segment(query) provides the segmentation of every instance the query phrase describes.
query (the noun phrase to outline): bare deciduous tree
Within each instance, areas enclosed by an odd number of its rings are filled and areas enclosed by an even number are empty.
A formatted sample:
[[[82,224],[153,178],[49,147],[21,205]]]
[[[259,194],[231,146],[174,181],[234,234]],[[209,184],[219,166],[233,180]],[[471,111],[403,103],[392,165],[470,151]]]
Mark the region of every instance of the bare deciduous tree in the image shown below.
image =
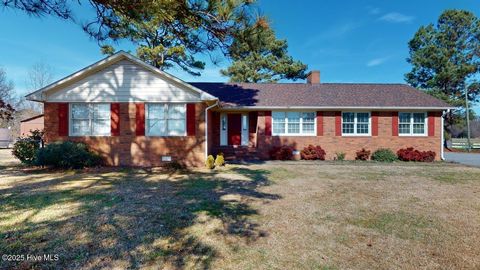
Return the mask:
[[[52,82],[54,74],[53,69],[51,66],[43,62],[37,62],[31,67],[27,74],[27,79],[26,77],[25,84],[28,91],[31,92],[35,91],[46,86]],[[26,100],[23,97],[22,108],[26,109],[30,109],[39,112],[43,112],[43,104]]]
[[[11,104],[14,101],[13,94],[14,85],[12,81],[7,79],[6,73],[4,69],[0,67],[0,127],[6,127],[13,118],[14,110]]]
[[[28,89],[33,90],[37,90],[51,83],[53,79],[53,68],[49,65],[43,62],[37,62],[32,66],[27,75],[26,85]]]
[[[13,81],[7,79],[6,71],[1,67],[0,68],[0,100],[2,100],[7,103],[11,103],[13,99],[13,92],[14,86]]]

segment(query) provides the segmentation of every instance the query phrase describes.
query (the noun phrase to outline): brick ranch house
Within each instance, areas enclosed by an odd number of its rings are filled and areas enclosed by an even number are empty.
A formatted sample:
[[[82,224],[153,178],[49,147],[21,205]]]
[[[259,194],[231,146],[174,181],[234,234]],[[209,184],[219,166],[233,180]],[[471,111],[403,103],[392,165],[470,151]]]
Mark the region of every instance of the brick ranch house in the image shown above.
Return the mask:
[[[438,160],[443,157],[443,112],[451,108],[447,104],[407,85],[397,84],[370,84],[320,83],[320,72],[310,72],[306,83],[188,83],[145,63],[125,52],[118,52],[71,75],[28,95],[26,99],[44,103],[45,138],[47,143],[62,140],[83,142],[102,155],[110,165],[154,166],[171,161],[177,161],[189,166],[202,166],[207,155],[221,151],[238,159],[253,157],[268,159],[270,149],[277,146],[290,145],[299,150],[310,144],[319,145],[326,150],[327,159],[333,159],[336,152],[345,152],[347,159],[355,159],[355,152],[363,148],[374,151],[379,148],[389,148],[395,151],[401,148],[410,146],[420,150],[430,150],[436,152]]]

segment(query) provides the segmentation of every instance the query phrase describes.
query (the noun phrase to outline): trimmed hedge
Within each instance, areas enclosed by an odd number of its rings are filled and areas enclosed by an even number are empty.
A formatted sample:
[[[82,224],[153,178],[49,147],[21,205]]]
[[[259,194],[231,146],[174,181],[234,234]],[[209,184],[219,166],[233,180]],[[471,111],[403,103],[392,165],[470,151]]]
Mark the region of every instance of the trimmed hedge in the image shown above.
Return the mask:
[[[435,159],[436,153],[432,151],[421,151],[417,150],[412,147],[408,147],[408,148],[401,149],[397,151],[397,155],[399,160],[406,161],[427,162],[433,162]]]
[[[97,154],[90,151],[85,144],[66,141],[64,142],[57,142],[49,144],[46,147],[39,149],[36,156],[35,165],[42,166],[47,166],[56,168],[71,169],[80,169],[86,167],[91,167],[103,165],[103,159]]]
[[[318,146],[309,145],[309,146],[304,148],[300,153],[302,159],[307,160],[325,160],[325,156],[326,154],[325,150]]]
[[[214,159],[213,155],[208,155],[207,159],[205,160],[205,164],[206,168],[210,169],[214,169],[215,167],[215,157]]]
[[[397,160],[398,160],[396,155],[391,149],[381,148],[377,150],[372,154],[371,159],[376,161],[383,162],[393,162]]]
[[[333,159],[340,161],[344,161],[346,156],[347,155],[343,152],[336,152],[336,157]]]
[[[19,138],[14,144],[12,151],[12,154],[24,164],[29,165],[33,165],[35,161],[35,159],[37,152],[40,147],[40,143],[30,138]]]
[[[37,129],[32,131],[30,136],[18,138],[14,145],[12,150],[12,154],[24,164],[29,165],[34,165],[38,149],[43,145],[43,132]]]
[[[225,166],[225,161],[223,153],[221,153],[221,152],[217,154],[215,160],[215,166],[221,167],[219,166]]]
[[[284,146],[278,147],[274,147],[274,148],[270,150],[270,157],[275,160],[292,160],[293,156],[293,147],[285,145]]]
[[[367,150],[364,148],[362,148],[362,149],[356,152],[356,158],[354,159],[358,160],[362,160],[365,161],[369,159],[371,152],[372,151]]]

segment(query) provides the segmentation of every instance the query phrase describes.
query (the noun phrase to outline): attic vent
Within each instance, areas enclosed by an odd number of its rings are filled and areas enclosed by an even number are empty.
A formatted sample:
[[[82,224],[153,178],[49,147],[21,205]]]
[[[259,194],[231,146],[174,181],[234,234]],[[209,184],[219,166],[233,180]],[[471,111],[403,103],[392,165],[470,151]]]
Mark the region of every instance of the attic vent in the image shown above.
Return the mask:
[[[161,161],[166,162],[171,162],[172,161],[172,157],[170,156],[162,156],[161,159]]]

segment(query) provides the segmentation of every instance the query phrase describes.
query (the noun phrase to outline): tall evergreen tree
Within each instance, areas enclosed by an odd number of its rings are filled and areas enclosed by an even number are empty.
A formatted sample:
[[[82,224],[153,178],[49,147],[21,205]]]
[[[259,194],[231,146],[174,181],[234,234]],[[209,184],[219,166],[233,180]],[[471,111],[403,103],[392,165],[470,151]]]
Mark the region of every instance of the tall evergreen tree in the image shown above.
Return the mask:
[[[233,61],[231,65],[226,69],[220,71],[224,76],[228,76],[232,82],[275,82],[282,79],[291,79],[289,80],[304,79],[306,76],[305,72],[308,67],[299,61],[295,61],[288,53],[288,46],[286,40],[281,40],[277,39],[273,30],[268,24],[265,18],[260,18],[251,26],[247,26],[237,33],[236,37],[229,49],[229,56]]]
[[[249,0],[221,0],[199,1],[182,1],[158,0],[146,10],[141,19],[135,19],[122,15],[115,17],[119,20],[110,24],[105,37],[100,40],[104,43],[102,51],[106,53],[114,52],[113,43],[119,40],[124,39],[131,41],[137,46],[137,56],[143,60],[161,69],[166,69],[177,66],[194,75],[200,75],[199,71],[204,68],[205,63],[195,58],[200,54],[206,54],[213,55],[219,52],[225,52],[242,25],[247,21],[252,11],[250,7],[253,1]]]
[[[304,78],[306,66],[287,55],[287,41],[276,39],[274,32],[268,27],[259,27],[256,17],[255,0],[139,0],[135,1],[121,0],[91,0],[77,3],[81,5],[90,5],[97,14],[82,24],[83,29],[102,46],[101,51],[107,55],[115,52],[114,45],[120,40],[128,40],[137,46],[136,53],[139,58],[161,69],[167,69],[176,66],[193,75],[199,75],[206,64],[197,57],[206,53],[215,64],[218,60],[219,56],[233,61],[232,66],[222,72],[234,81],[276,81],[280,79],[291,79]],[[64,0],[0,0],[4,7],[18,9],[35,16],[51,15],[75,21],[74,7],[75,3]]]
[[[441,14],[436,25],[432,24],[420,27],[409,44],[410,55],[407,60],[412,66],[412,70],[404,76],[410,85],[425,90],[432,95],[442,99],[454,106],[460,107],[465,105],[465,92],[472,103],[478,102],[480,90],[479,76],[480,72],[480,20],[471,12],[460,10],[446,10]],[[462,117],[453,113],[446,119],[449,126]]]

